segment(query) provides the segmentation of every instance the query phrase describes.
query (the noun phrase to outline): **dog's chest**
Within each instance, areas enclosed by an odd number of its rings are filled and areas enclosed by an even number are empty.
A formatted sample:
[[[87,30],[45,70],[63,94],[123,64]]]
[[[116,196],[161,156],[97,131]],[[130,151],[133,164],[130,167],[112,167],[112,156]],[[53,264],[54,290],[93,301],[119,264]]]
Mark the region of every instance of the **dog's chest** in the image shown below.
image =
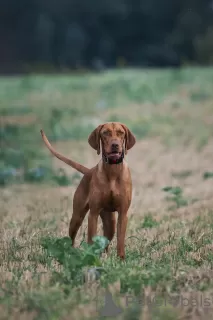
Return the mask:
[[[104,209],[110,211],[116,211],[119,207],[122,200],[120,185],[116,180],[112,180],[106,187],[103,193],[103,199]]]
[[[97,175],[96,193],[94,195],[95,198],[94,201],[98,201],[101,208],[107,211],[117,211],[124,205],[124,201],[128,205],[131,200],[131,177],[127,168],[124,164],[121,171],[118,166],[117,171],[113,171],[109,173],[107,171],[105,174],[100,162],[99,169]]]

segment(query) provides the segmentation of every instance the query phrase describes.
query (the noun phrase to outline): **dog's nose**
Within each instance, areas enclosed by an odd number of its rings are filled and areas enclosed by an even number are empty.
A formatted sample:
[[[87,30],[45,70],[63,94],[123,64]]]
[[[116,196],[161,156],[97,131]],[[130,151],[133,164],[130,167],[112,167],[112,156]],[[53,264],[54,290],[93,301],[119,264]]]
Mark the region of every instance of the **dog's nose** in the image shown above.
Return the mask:
[[[112,143],[112,149],[118,149],[119,146],[118,143]]]

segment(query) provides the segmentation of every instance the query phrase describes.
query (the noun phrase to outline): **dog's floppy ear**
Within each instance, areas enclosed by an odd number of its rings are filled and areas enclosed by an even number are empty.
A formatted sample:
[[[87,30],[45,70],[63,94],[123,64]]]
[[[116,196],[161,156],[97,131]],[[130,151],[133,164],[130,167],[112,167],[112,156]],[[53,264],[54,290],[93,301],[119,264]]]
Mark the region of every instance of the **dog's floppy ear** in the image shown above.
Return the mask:
[[[125,131],[125,154],[127,154],[127,150],[131,149],[135,144],[136,143],[136,139],[133,133],[129,130],[127,126],[123,124],[121,124]]]
[[[104,125],[99,125],[96,129],[92,131],[90,135],[89,134],[88,142],[92,148],[96,150],[98,155],[100,154],[100,132],[103,126]]]

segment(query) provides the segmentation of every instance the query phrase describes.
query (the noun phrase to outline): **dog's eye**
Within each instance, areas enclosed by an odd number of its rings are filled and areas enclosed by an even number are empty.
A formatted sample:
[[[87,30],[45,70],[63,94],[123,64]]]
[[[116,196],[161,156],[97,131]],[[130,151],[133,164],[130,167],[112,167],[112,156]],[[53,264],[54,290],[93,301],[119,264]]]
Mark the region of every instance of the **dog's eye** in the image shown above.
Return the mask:
[[[110,131],[104,131],[103,134],[106,135],[110,135]]]
[[[117,131],[118,136],[119,135],[123,135],[125,133],[121,131]]]

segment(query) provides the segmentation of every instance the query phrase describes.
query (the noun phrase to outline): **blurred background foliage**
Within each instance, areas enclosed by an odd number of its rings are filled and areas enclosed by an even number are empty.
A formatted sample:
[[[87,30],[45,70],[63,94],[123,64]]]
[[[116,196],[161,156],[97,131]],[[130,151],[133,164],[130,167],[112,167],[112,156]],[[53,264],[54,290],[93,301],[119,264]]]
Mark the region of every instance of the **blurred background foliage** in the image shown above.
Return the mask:
[[[128,66],[166,67],[170,66],[177,67],[187,64],[209,65],[213,60],[213,0],[207,0],[92,0],[88,1],[82,0],[64,0],[58,1],[42,0],[1,0],[0,7],[0,72],[5,73],[40,71],[79,69],[83,70],[87,69],[100,70],[111,67]]]

